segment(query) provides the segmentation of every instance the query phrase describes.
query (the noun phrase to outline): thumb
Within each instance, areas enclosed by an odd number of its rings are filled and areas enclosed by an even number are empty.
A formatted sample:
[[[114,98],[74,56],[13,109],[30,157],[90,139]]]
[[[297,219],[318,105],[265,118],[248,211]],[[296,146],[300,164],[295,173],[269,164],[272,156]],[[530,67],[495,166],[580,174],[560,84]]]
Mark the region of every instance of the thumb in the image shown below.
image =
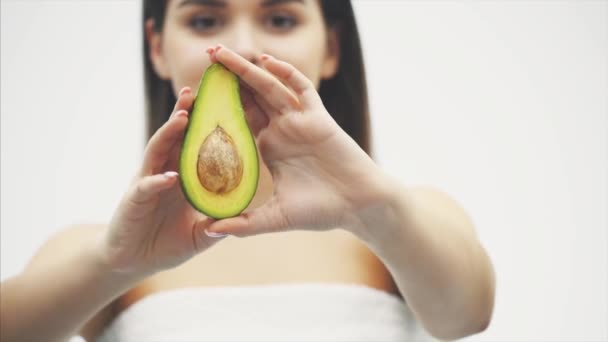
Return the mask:
[[[242,213],[241,215],[216,221],[211,224],[206,231],[211,234],[227,234],[239,237],[243,237],[267,233],[283,231],[290,227],[288,218],[284,215],[279,203],[274,196],[273,197],[262,206],[257,208],[250,212]]]
[[[192,236],[195,254],[197,254],[204,251],[223,239],[223,238],[228,236],[228,234],[217,234],[209,232],[208,229],[215,220],[209,217],[203,217],[194,224],[192,232]]]

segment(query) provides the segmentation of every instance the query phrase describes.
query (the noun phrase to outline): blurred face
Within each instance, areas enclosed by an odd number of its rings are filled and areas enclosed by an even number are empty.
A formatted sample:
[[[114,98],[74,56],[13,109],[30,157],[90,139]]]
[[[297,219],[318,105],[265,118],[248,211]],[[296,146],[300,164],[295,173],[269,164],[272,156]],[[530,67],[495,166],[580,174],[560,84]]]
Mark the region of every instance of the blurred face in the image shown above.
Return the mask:
[[[153,32],[153,19],[146,21],[146,32],[150,47],[150,56],[156,72],[160,78],[171,81],[175,95],[184,86],[189,86],[196,92],[201,75],[211,62],[205,51],[207,47],[220,43],[232,49],[256,65],[261,53],[266,53],[289,62],[302,72],[318,86],[321,80],[333,77],[337,70],[339,57],[337,36],[335,32],[326,28],[318,0],[168,0],[163,31],[158,33]]]

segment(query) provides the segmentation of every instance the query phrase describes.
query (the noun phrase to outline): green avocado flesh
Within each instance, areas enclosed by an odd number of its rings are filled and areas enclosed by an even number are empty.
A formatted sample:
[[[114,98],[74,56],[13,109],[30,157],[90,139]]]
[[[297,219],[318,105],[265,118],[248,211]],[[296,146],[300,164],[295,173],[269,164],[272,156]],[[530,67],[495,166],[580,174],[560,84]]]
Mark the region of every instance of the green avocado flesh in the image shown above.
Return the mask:
[[[247,123],[241,102],[238,77],[218,62],[208,67],[204,73],[194,102],[185,134],[179,162],[180,183],[185,197],[195,209],[210,217],[218,219],[236,216],[246,209],[256,192],[259,174],[258,155],[254,137]]]

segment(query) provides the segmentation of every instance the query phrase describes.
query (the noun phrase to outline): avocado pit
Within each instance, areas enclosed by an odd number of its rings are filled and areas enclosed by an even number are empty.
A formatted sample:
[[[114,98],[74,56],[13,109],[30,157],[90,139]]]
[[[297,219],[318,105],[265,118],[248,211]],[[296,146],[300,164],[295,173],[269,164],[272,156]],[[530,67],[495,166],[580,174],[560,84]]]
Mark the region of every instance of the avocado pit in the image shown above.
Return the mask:
[[[197,168],[197,173],[199,181],[204,188],[211,192],[219,194],[228,193],[239,185],[243,174],[243,162],[240,156],[233,140],[219,124],[205,139],[201,145],[198,153]]]

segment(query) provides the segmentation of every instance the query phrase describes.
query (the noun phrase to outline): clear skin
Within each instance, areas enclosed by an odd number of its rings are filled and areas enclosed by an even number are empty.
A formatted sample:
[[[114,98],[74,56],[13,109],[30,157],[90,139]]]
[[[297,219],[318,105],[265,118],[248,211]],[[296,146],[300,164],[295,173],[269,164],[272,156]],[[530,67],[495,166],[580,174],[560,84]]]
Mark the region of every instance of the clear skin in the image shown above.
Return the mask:
[[[175,93],[187,85],[195,91],[200,77],[211,61],[202,54],[206,48],[221,42],[249,61],[260,65],[259,55],[266,53],[287,61],[299,70],[317,86],[322,78],[330,78],[336,73],[338,56],[335,32],[326,29],[323,20],[319,5],[316,1],[290,1],[268,6],[263,5],[264,1],[225,1],[225,6],[206,6],[180,0],[169,0],[162,35],[153,35],[150,29],[151,21],[146,24],[153,48],[151,56],[157,73],[162,79],[171,80]]]
[[[351,180],[370,179],[367,169],[374,166],[370,159],[338,126],[324,109],[309,77],[319,82],[321,77],[332,77],[336,70],[336,48],[326,32],[318,3],[293,1],[270,6],[252,1],[232,1],[221,7],[207,6],[181,1],[169,1],[164,29],[161,35],[152,33],[152,20],[145,24],[150,40],[152,61],[158,76],[171,81],[175,89],[181,88],[176,106],[177,113],[152,137],[147,147],[141,174],[143,185],[136,186],[125,198],[112,220],[110,233],[107,237],[110,262],[123,270],[159,270],[178,265],[209,246],[202,232],[207,229],[210,233],[223,226],[210,226],[214,221],[198,213],[186,202],[175,177],[161,176],[163,172],[176,170],[183,132],[187,122],[187,112],[193,101],[193,88],[197,86],[205,69],[220,56],[215,50],[200,48],[218,40],[233,42],[237,50],[226,50],[233,58],[222,62],[228,67],[238,68],[240,63],[249,60],[263,66],[282,66],[273,59],[264,59],[259,52],[283,51],[283,56],[309,72],[301,80],[312,87],[314,98],[302,102],[285,86],[266,72],[261,80],[259,75],[241,75],[244,85],[243,103],[265,165],[270,165],[275,194],[262,207],[243,217],[255,220],[267,216],[271,221],[257,222],[274,231],[298,228],[324,230],[343,226],[345,214],[352,212],[351,204],[346,202],[346,188],[353,185],[335,182],[346,175]],[[263,232],[260,228],[237,231],[234,224],[231,234],[241,236]],[[321,151],[324,163],[306,156]],[[335,168],[335,155],[343,156],[340,164],[348,167]],[[312,108],[293,109],[309,103]],[[267,187],[269,182],[262,179],[261,185]],[[362,198],[362,194],[352,194],[353,198]],[[302,46],[301,50],[285,47]],[[330,177],[319,178],[320,173]],[[237,222],[227,220],[221,224]],[[314,217],[316,222],[306,222]]]
[[[426,329],[437,338],[454,339],[481,331],[489,324],[494,302],[494,274],[490,260],[477,239],[469,217],[456,202],[438,190],[426,187],[405,187],[397,180],[386,175],[333,120],[321,102],[316,90],[320,79],[333,76],[337,67],[337,36],[323,26],[319,4],[315,1],[288,1],[265,7],[262,1],[223,1],[223,8],[190,4],[181,6],[182,0],[169,0],[166,25],[161,35],[151,32],[152,22],[145,23],[152,49],[151,56],[158,75],[171,81],[179,96],[171,117],[153,136],[146,147],[143,164],[106,229],[83,235],[74,249],[74,237],[53,239],[39,252],[24,273],[2,283],[2,340],[63,341],[122,293],[153,274],[180,265],[224,238],[213,238],[204,232],[233,234],[240,237],[296,229],[319,231],[340,228],[351,232],[367,244],[382,260],[391,273],[401,293]],[[193,97],[193,92],[204,69],[212,62],[221,63],[238,75],[244,83],[243,100],[247,116],[256,136],[260,152],[272,178],[272,191],[261,205],[235,218],[216,221],[196,212],[185,200],[178,183],[177,160]],[[199,32],[201,26],[212,31]],[[27,286],[42,283],[48,286]]]

